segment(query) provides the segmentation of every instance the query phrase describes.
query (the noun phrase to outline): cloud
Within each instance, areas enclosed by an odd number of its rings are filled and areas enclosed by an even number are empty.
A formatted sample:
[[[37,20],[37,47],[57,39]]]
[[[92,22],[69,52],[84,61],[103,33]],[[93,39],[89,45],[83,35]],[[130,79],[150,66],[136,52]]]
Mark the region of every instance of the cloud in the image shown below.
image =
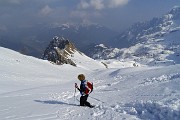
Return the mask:
[[[125,5],[126,4],[130,1],[128,0],[110,0],[110,2],[108,6],[108,7],[113,8]]]
[[[81,0],[79,6],[78,4],[78,8],[82,9],[80,8],[85,9],[93,8],[99,10],[104,8],[103,0],[92,0],[88,1],[84,0]]]
[[[40,11],[40,15],[45,16],[49,15],[53,10],[52,8],[51,8],[47,5],[43,7]]]
[[[9,0],[9,3],[14,4],[20,4],[22,0]]]
[[[90,3],[95,9],[99,10],[104,8],[103,0],[91,0]]]
[[[87,2],[83,0],[81,0],[80,4],[78,6],[79,8],[86,9],[90,7],[90,4]]]
[[[102,14],[101,13],[97,11],[95,12],[93,11],[89,12],[89,11],[75,10],[76,11],[72,11],[70,14],[71,20],[75,19],[79,21],[79,22],[88,23],[93,23],[93,19],[96,18],[101,18],[102,16]]]
[[[115,8],[125,5],[130,1],[128,0],[81,0],[78,6],[79,9],[88,9],[92,8],[96,10],[101,10],[107,8]]]
[[[0,4],[7,4],[5,5],[10,4],[19,4],[23,1],[21,0],[0,0]]]

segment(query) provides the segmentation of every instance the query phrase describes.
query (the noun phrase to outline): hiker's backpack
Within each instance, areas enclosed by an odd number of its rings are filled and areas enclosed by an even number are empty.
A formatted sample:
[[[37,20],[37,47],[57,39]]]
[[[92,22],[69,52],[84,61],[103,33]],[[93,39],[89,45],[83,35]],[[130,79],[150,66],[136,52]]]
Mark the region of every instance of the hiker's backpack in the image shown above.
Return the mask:
[[[86,87],[84,93],[86,94],[90,94],[93,90],[93,83],[87,81]]]

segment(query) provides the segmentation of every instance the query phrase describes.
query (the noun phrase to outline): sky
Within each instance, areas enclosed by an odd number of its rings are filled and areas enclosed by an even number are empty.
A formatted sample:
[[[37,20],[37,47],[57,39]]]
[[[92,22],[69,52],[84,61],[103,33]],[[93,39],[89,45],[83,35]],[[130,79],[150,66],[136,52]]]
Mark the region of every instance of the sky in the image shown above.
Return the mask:
[[[34,26],[38,24],[51,25],[60,25],[64,23],[97,23],[105,26],[117,31],[123,30],[131,25],[136,22],[148,20],[152,19],[154,17],[160,17],[169,11],[174,6],[180,6],[180,0],[0,0],[0,30],[7,30],[11,28],[15,28],[28,27]]]

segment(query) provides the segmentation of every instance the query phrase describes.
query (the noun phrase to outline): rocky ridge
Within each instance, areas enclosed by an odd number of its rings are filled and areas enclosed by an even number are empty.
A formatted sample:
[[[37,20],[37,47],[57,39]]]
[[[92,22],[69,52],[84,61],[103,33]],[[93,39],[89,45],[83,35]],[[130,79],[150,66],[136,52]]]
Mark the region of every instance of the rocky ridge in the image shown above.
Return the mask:
[[[73,56],[73,54],[77,51],[78,51],[77,49],[72,42],[69,41],[69,40],[62,37],[60,38],[56,36],[55,36],[52,41],[51,41],[49,45],[44,52],[44,53],[42,58],[44,59],[52,62],[59,65],[65,64],[69,64],[75,66],[77,65],[70,59],[69,60],[69,56]]]

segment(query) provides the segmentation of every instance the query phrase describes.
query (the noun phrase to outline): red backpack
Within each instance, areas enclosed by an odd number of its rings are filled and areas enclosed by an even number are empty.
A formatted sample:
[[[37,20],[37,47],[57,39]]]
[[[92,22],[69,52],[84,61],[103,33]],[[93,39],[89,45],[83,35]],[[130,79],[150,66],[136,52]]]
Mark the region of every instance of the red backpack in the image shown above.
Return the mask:
[[[87,84],[86,88],[84,92],[86,94],[90,94],[93,90],[93,83],[89,82],[87,82]]]

